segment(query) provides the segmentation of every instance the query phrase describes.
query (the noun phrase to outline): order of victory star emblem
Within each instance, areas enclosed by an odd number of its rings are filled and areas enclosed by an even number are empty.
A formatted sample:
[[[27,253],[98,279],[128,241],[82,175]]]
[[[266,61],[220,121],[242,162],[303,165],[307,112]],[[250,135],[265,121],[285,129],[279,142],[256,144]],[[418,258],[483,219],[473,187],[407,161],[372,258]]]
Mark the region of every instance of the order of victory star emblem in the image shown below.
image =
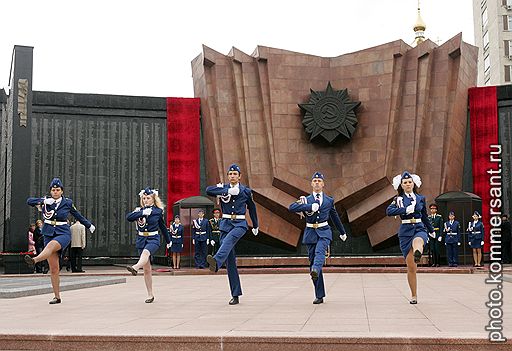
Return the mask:
[[[359,101],[352,101],[348,95],[347,89],[339,90],[334,90],[329,81],[325,91],[315,91],[311,89],[311,95],[308,103],[298,104],[304,114],[302,123],[306,132],[310,137],[311,142],[315,139],[322,138],[332,145],[340,135],[346,139],[350,140],[356,128],[358,122],[356,117],[355,110],[362,103]]]

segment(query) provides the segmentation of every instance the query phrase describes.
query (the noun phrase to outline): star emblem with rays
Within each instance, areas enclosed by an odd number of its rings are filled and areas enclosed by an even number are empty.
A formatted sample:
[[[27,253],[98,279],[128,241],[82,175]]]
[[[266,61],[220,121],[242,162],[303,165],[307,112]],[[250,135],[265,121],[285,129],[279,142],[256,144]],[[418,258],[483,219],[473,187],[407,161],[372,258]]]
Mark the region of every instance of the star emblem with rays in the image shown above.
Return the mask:
[[[352,101],[348,95],[347,89],[337,90],[333,89],[329,81],[325,92],[311,90],[310,98],[308,103],[298,104],[304,114],[302,123],[305,129],[306,133],[310,135],[310,142],[322,136],[331,146],[340,135],[350,140],[356,128],[358,122],[356,117],[355,110],[362,103],[358,101]]]

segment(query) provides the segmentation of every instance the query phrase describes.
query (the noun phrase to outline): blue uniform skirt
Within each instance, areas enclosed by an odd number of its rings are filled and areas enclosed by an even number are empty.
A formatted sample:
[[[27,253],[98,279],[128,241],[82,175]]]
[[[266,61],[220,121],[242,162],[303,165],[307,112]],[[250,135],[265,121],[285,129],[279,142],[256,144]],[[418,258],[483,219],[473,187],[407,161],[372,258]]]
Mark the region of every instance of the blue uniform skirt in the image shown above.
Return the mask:
[[[428,240],[428,234],[424,231],[417,231],[411,236],[400,236],[399,234],[400,249],[405,259],[411,249],[413,240],[417,237],[419,237],[423,239],[424,243],[424,245],[427,244]]]
[[[46,247],[49,242],[53,240],[58,242],[61,246],[61,250],[63,251],[70,245],[71,241],[71,234],[57,234],[53,236],[51,236],[43,235],[44,241],[44,246]]]
[[[482,238],[478,238],[475,234],[469,234],[468,239],[471,244],[470,243],[470,247],[474,249],[481,248],[482,248],[481,242],[484,240]]]
[[[139,255],[143,252],[144,249],[148,250],[152,256],[156,253],[160,246],[160,235],[148,236],[147,237],[138,235],[137,237],[136,244],[136,248],[138,249]]]
[[[183,250],[183,244],[181,243],[173,243],[170,249],[172,253],[181,253]]]

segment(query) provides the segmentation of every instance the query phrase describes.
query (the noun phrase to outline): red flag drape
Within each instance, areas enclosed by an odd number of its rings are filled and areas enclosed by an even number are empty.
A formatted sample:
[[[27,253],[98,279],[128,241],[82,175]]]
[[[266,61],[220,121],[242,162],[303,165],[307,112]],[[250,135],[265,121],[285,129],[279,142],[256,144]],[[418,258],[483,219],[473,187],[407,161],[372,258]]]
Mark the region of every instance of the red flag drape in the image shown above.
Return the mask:
[[[172,216],[172,206],[178,200],[192,196],[196,196],[200,194],[200,98],[167,98],[167,143],[168,179],[167,200],[168,198],[167,225]]]
[[[473,191],[476,195],[480,196],[482,200],[482,219],[485,229],[485,239],[484,252],[489,252],[490,247],[489,243],[490,221],[490,202],[491,196],[489,192],[491,187],[490,182],[490,177],[487,170],[496,168],[497,164],[490,161],[490,146],[498,144],[498,122],[497,91],[495,86],[490,87],[481,87],[469,89],[469,101],[472,155]]]

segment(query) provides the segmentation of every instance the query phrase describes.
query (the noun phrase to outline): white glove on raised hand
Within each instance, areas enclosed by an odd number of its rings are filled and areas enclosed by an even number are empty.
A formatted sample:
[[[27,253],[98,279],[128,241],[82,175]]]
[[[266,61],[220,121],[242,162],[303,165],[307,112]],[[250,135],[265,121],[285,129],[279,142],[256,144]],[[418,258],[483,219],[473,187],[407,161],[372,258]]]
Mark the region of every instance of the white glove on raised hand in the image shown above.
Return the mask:
[[[259,229],[260,228],[254,228],[253,227],[252,232],[256,237],[258,235]]]
[[[96,229],[94,225],[92,223],[91,226],[89,228],[90,232],[93,233],[94,233],[95,229]]]
[[[315,202],[315,203],[312,204],[312,210],[313,212],[317,212],[318,211],[320,206],[319,204]]]
[[[142,211],[143,213],[143,215],[148,216],[152,213],[152,208],[146,208]]]
[[[232,187],[228,189],[228,194],[233,195],[239,195],[240,190],[239,187]]]
[[[51,198],[45,198],[44,200],[44,204],[51,205],[55,203],[55,199]]]
[[[428,235],[433,238],[435,238],[435,232],[431,232],[433,233],[429,233]]]
[[[440,237],[442,236],[438,237],[438,241],[441,242],[442,241],[442,237]]]
[[[462,244],[459,242],[456,244],[459,246]]]
[[[481,241],[481,245],[484,245],[484,241]]]
[[[207,245],[209,245],[210,241],[208,238],[206,242],[207,242]]]
[[[414,212],[415,206],[416,205],[412,204],[406,207],[406,214],[410,214]]]
[[[211,246],[214,246],[215,245],[215,241],[213,240],[210,241]]]
[[[193,238],[192,242],[194,246],[195,244],[195,240]]]
[[[225,186],[224,185],[223,183],[217,183],[216,186],[221,188]]]
[[[172,244],[173,243],[170,243],[166,245],[167,248],[171,248]]]
[[[347,237],[347,235],[345,234],[343,234],[339,236],[342,241],[346,241]]]

